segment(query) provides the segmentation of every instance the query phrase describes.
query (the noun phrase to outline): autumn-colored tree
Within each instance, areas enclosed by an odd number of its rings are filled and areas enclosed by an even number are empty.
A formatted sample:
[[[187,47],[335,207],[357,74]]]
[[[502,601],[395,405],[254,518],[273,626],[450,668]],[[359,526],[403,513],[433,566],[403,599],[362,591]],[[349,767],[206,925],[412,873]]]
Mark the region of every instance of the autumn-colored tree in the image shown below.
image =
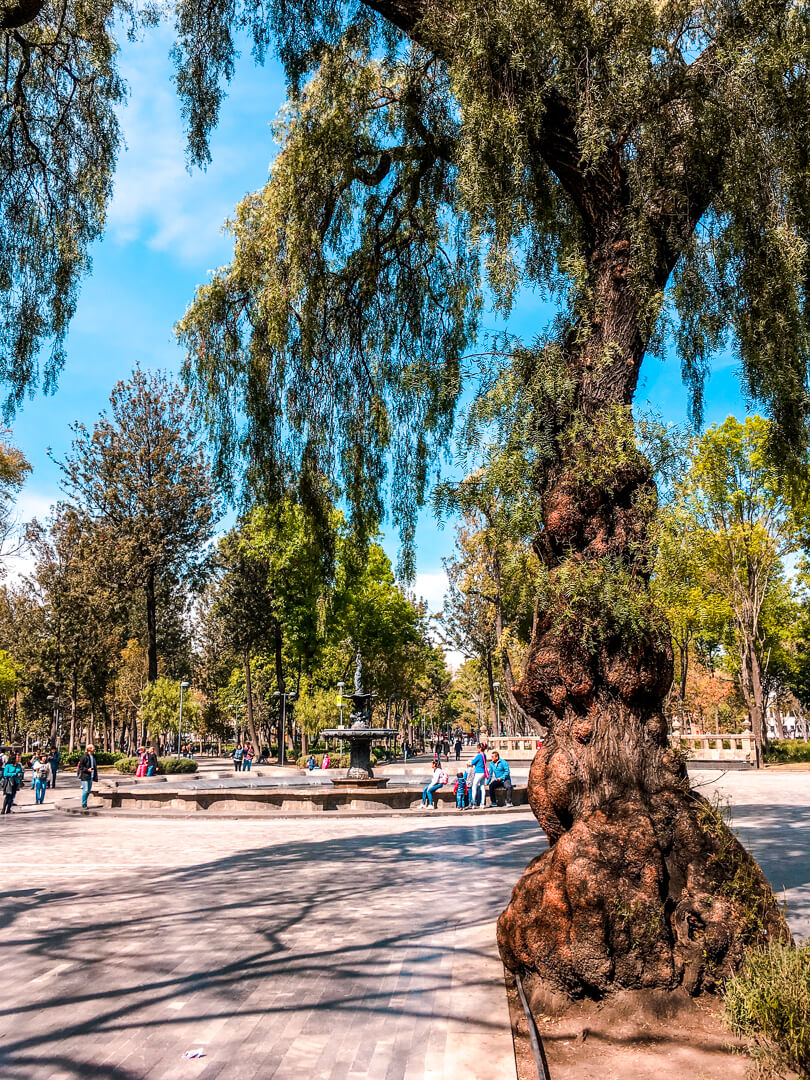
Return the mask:
[[[769,423],[757,415],[740,422],[732,417],[707,431],[696,446],[693,460],[680,488],[677,512],[681,540],[687,545],[693,578],[699,578],[704,595],[713,598],[717,611],[722,604],[729,613],[738,660],[737,669],[741,692],[746,702],[760,757],[766,732],[764,720],[767,703],[764,683],[769,651],[767,643],[768,607],[772,608],[771,622],[784,622],[777,612],[790,597],[783,598],[783,560],[802,548],[810,519],[806,497],[808,473],[804,473],[791,485],[768,455]]]

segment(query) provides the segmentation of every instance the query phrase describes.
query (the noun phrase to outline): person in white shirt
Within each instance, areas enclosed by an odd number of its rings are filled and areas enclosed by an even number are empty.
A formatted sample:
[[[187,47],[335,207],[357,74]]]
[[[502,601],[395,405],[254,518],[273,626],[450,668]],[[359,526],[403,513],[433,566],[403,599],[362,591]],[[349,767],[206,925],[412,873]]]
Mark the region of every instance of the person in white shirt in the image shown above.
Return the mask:
[[[437,807],[436,792],[448,782],[448,775],[439,767],[435,768],[431,779],[423,790],[421,807],[432,806],[435,810]]]

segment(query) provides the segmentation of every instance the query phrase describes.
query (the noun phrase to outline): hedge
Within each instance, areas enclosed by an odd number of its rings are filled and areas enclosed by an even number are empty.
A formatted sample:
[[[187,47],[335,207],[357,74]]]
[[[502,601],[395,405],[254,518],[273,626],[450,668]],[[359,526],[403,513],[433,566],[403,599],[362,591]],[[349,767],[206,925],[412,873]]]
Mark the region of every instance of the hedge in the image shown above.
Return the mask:
[[[346,753],[342,755],[335,754],[330,756],[330,769],[345,768],[349,768],[351,761],[350,754]],[[307,768],[307,763],[310,755],[301,755],[296,760],[297,766],[301,768]],[[321,767],[324,755],[322,754],[313,754],[317,768]]]
[[[171,758],[158,758],[157,774],[170,774],[195,773],[199,767],[197,761],[187,758]],[[138,759],[134,757],[123,757],[116,762],[117,769],[123,774],[135,774],[138,764]]]
[[[766,762],[775,763],[800,762],[810,762],[810,742],[805,742],[801,740],[772,740],[765,749],[764,758]]]
[[[125,754],[118,752],[112,753],[104,751],[96,751],[95,755],[97,766],[116,765],[120,759],[126,758]],[[79,751],[67,752],[62,753],[60,757],[59,769],[65,769],[76,766],[84,753],[84,749]],[[24,765],[28,767],[33,754],[25,754],[22,759]]]

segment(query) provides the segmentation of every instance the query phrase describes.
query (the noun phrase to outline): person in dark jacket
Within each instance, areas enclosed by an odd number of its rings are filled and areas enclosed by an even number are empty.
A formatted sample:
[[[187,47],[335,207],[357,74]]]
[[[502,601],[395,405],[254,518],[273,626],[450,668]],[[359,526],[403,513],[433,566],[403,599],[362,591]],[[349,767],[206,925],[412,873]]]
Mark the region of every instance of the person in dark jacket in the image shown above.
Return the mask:
[[[55,790],[56,783],[57,771],[59,767],[61,758],[61,753],[58,747],[52,749],[50,757],[51,777],[51,787]]]
[[[156,774],[158,763],[158,758],[153,745],[150,745],[146,755],[146,761],[147,767],[146,776],[153,776]]]
[[[82,808],[87,808],[88,797],[92,788],[93,782],[98,780],[98,776],[95,755],[95,748],[93,744],[89,744],[86,749],[79,762],[77,768],[77,775],[81,781],[82,785]]]
[[[22,785],[24,773],[21,761],[21,757],[18,752],[4,765],[2,773],[2,791],[4,796],[2,809],[0,813],[9,815],[17,792]]]

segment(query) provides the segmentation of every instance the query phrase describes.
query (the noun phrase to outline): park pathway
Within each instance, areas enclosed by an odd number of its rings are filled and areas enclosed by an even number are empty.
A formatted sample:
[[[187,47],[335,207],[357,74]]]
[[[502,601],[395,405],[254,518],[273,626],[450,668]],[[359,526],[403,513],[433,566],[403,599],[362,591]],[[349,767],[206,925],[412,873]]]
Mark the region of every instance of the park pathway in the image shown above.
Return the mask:
[[[155,819],[65,816],[48,807],[35,811],[26,791],[20,813],[0,820],[4,860],[2,914],[4,977],[0,986],[0,1079],[5,1080],[327,1080],[515,1080],[502,975],[494,943],[494,923],[518,875],[545,843],[531,815],[465,814],[457,820],[420,811],[400,818],[263,820]],[[792,928],[799,938],[810,935],[810,849],[806,827],[810,773],[767,770],[761,773],[697,773],[692,781],[730,800],[733,823],[787,903]],[[183,1051],[202,1046],[206,1057],[184,1061]]]
[[[2,904],[4,977],[0,991],[0,1076],[5,1080],[96,1078],[107,1080],[299,1080],[416,1080],[489,1077],[514,1080],[515,1073],[502,973],[494,939],[494,922],[522,868],[544,845],[533,818],[483,814],[474,820],[431,820],[429,810],[403,820],[138,820],[24,811],[0,826],[6,866]],[[202,1046],[206,1057],[184,1061],[183,1051]]]

